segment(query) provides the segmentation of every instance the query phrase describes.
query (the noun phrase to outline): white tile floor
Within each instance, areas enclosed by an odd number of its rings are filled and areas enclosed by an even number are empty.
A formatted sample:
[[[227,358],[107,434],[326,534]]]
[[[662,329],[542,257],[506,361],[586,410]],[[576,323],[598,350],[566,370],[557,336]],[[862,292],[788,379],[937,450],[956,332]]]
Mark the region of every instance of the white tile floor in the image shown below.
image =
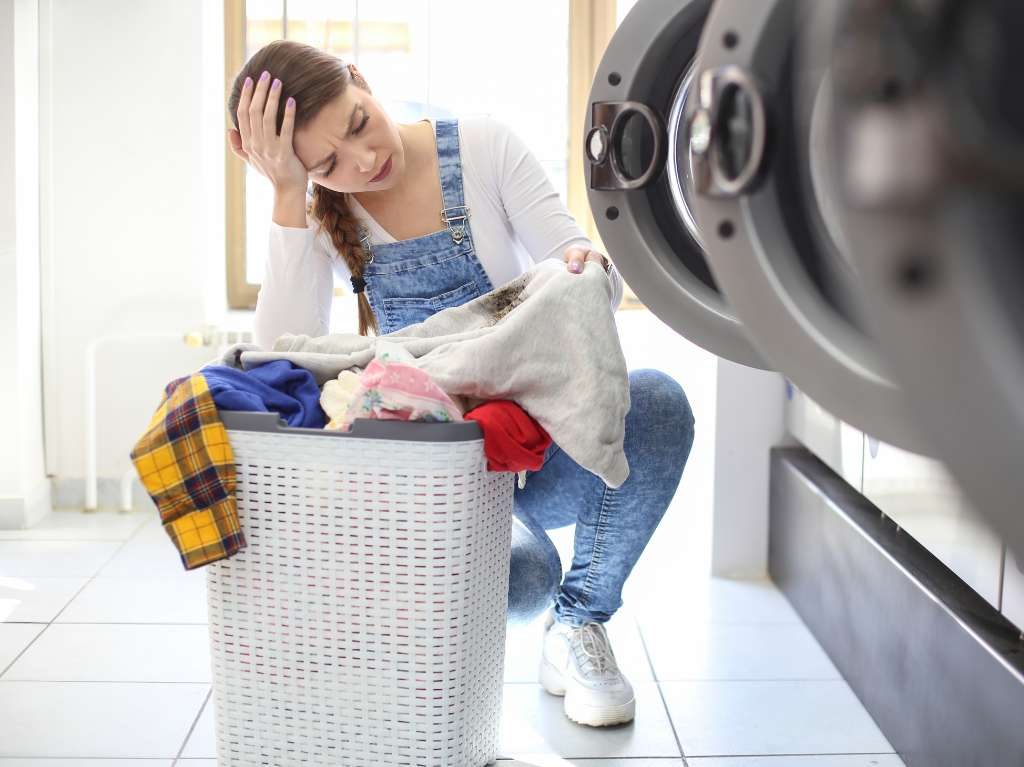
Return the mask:
[[[215,752],[203,572],[184,573],[153,512],[81,514],[57,511],[32,531],[0,531],[0,767],[213,767]],[[562,715],[561,700],[545,693],[534,678],[540,649],[540,623],[509,627],[501,753],[509,765],[619,767],[899,767],[900,760],[782,595],[768,581],[728,581],[705,578],[692,564],[651,566],[645,560],[626,586],[625,606],[608,626],[620,662],[638,692],[638,716],[632,725],[596,730],[575,725]],[[555,531],[556,544],[565,553],[571,530]],[[671,610],[665,601],[665,583],[672,583]]]
[[[697,440],[675,499],[626,585],[623,608],[608,626],[619,661],[638,692],[638,714],[633,724],[600,730],[577,726],[563,716],[560,699],[547,695],[536,681],[541,624],[509,627],[500,757],[510,767],[900,767],[902,763],[786,600],[770,582],[708,579],[713,440],[709,439],[715,411],[714,359],[644,312],[619,312],[617,318],[629,369],[655,366],[683,383],[697,418]],[[31,531],[0,531],[0,767],[215,767],[204,571],[185,572],[152,510],[130,514],[56,512]],[[571,527],[552,533],[566,566],[571,560]]]

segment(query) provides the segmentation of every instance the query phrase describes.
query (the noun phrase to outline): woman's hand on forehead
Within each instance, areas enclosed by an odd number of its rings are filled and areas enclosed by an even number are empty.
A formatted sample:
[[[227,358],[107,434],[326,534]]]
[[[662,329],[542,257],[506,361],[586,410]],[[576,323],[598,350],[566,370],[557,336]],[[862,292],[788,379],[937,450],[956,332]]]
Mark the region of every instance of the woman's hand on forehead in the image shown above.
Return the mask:
[[[276,125],[283,84],[265,70],[256,84],[248,76],[242,88],[236,113],[238,131],[229,131],[229,141],[233,152],[270,180],[277,191],[295,190],[304,195],[308,180],[308,173],[294,151],[293,140],[296,102],[292,97],[286,101],[280,135]]]

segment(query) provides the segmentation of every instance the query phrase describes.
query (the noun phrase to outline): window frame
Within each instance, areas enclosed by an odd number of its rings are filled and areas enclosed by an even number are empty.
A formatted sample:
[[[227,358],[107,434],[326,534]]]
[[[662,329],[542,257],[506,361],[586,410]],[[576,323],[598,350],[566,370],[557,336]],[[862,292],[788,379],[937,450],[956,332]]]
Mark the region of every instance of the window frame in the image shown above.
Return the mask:
[[[246,193],[245,184],[246,164],[227,149],[225,153],[226,275],[228,309],[255,309],[260,286],[247,280],[246,240]],[[225,58],[224,82],[225,104],[233,82],[234,76],[245,63],[245,29],[246,19],[245,0],[224,0]],[[226,115],[227,127],[232,127],[231,117]]]

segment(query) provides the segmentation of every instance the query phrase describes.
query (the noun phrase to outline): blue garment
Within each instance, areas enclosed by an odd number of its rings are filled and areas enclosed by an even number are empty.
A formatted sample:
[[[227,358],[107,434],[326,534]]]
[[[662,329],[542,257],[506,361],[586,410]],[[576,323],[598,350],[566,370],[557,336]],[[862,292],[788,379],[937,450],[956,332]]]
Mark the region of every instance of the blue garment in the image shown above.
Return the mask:
[[[525,489],[515,489],[508,616],[513,621],[527,621],[554,603],[556,617],[562,623],[606,622],[621,605],[621,592],[625,581],[667,509],[680,480],[694,438],[694,418],[681,386],[659,370],[641,370],[629,372],[631,408],[626,418],[624,449],[631,470],[628,480],[618,489],[609,489],[599,477],[579,466],[553,443],[546,452],[542,469],[529,473]],[[460,305],[494,289],[476,256],[470,223],[470,211],[465,207],[457,120],[437,120],[436,129],[440,181],[448,228],[422,237],[372,246],[364,229],[361,239],[368,259],[364,273],[367,297],[383,335],[421,321],[443,309]],[[574,560],[564,579],[557,550],[545,531],[575,523]]]
[[[509,616],[517,620],[529,620],[553,600],[558,621],[574,625],[607,621],[622,604],[621,593],[624,584],[670,504],[687,461],[694,437],[694,416],[683,389],[672,377],[651,368],[629,371],[631,407],[625,419],[624,450],[631,470],[628,479],[617,489],[608,488],[600,478],[579,466],[553,443],[546,452],[542,469],[528,473],[524,490],[515,489],[516,514],[528,528],[534,542],[532,559],[521,566],[548,573],[548,581],[541,586],[537,577],[518,577],[515,554],[510,579],[510,613],[514,604],[519,612]],[[546,531],[575,523],[573,564],[563,579],[560,558]]]
[[[319,403],[320,391],[311,373],[286,360],[276,360],[245,371],[239,370],[223,365],[209,365],[199,371],[206,379],[218,410],[273,412],[280,414],[290,426],[323,429],[326,423],[325,414]]]

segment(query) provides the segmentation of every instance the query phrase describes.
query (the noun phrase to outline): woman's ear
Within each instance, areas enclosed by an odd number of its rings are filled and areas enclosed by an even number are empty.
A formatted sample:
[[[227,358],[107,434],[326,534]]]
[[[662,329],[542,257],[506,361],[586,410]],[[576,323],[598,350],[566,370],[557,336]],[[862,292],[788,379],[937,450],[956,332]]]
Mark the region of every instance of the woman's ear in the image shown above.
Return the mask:
[[[358,69],[355,64],[350,63],[348,66],[352,79],[353,83],[369,93],[371,92],[366,80]]]
[[[248,156],[242,147],[242,143],[240,134],[238,130],[233,128],[228,128],[228,141],[231,149],[234,154],[243,160],[248,161]]]

